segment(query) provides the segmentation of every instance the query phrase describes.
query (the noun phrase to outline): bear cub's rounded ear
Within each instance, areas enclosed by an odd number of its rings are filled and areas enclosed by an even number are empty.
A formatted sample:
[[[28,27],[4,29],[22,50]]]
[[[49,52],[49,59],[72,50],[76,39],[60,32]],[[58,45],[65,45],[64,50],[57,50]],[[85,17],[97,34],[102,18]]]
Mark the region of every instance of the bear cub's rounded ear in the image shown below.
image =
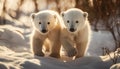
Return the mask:
[[[35,18],[35,13],[33,13],[29,16],[33,19]]]
[[[63,16],[61,17],[64,17],[64,12],[59,13]]]
[[[58,22],[57,15],[54,15],[54,17],[56,20],[56,22]]]
[[[86,12],[84,12],[83,15],[85,18],[88,17],[88,13]]]

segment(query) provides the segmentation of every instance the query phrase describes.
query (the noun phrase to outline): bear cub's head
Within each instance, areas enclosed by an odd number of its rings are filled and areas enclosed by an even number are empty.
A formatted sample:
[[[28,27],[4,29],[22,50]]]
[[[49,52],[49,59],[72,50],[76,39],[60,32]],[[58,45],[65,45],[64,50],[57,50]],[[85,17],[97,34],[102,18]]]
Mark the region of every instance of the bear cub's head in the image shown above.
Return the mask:
[[[41,11],[37,13],[32,13],[31,15],[32,23],[35,29],[41,33],[42,34],[46,34],[50,31],[56,26],[57,22],[57,18],[55,14],[50,12],[51,11]]]
[[[74,8],[70,9],[69,9],[66,11],[61,13],[64,23],[64,24],[66,27],[68,31],[72,33],[77,31],[78,30],[79,30],[84,27],[85,24],[87,20],[88,14],[87,12],[83,12],[82,10]]]

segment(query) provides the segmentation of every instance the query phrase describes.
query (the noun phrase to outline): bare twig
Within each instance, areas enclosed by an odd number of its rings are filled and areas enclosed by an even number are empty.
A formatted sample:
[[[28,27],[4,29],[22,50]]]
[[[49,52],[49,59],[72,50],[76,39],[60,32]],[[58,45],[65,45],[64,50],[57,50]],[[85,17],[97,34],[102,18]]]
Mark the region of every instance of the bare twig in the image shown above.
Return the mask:
[[[118,60],[118,59],[120,56],[119,57],[120,50],[116,50],[113,54],[114,54],[113,57],[111,56],[110,51],[108,48],[104,48],[106,55],[108,55],[109,56],[113,63],[114,64],[116,64]]]

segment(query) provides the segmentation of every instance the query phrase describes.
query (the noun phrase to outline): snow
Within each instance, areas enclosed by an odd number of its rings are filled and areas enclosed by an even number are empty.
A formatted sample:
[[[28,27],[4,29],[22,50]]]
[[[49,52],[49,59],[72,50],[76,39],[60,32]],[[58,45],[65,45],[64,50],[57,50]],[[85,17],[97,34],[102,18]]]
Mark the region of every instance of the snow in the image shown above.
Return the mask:
[[[116,64],[111,66],[110,69],[120,69],[120,63],[118,63]]]
[[[35,57],[30,53],[25,52],[21,53],[12,52],[12,51],[7,50],[7,47],[6,49],[1,47],[0,47],[0,49],[3,48],[1,49],[5,49],[5,50],[1,51],[0,52],[0,67],[4,67],[2,68],[5,69],[3,68],[8,69],[6,68],[10,69],[8,68],[13,69],[11,68],[16,69],[97,69],[95,68],[100,69],[109,69],[109,68],[112,64],[110,60],[106,62],[103,62],[103,60],[105,60],[100,57],[85,57],[77,59],[73,61],[68,62],[64,62],[58,59],[50,57],[37,57],[37,56]],[[9,53],[7,53],[8,51],[12,53],[7,54]],[[7,51],[6,54],[5,51]],[[3,53],[5,54],[2,54]]]
[[[102,48],[107,48],[111,51],[113,51],[115,49],[115,45],[114,40],[110,32],[108,31],[99,31],[97,32],[93,31],[91,37],[92,35],[91,40],[86,56],[87,55],[96,56],[100,56],[104,53],[103,52]]]
[[[29,37],[31,32],[31,29],[29,28],[24,28],[23,30],[23,27],[19,27],[19,25],[17,25],[17,27],[9,25],[5,25],[7,26],[0,26],[0,69],[109,69],[112,64],[112,62],[109,56],[100,56],[102,55],[102,51],[101,48],[104,47],[109,47],[107,48],[112,49],[114,48],[114,44],[113,39],[110,33],[108,32],[103,31],[101,32],[95,32],[93,31],[90,45],[87,52],[86,56],[75,60],[70,60],[72,59],[63,55],[61,59],[58,59],[46,56],[44,57],[33,56],[33,55],[30,51],[29,41]],[[66,60],[66,62],[63,61]],[[120,62],[119,60],[118,62]]]

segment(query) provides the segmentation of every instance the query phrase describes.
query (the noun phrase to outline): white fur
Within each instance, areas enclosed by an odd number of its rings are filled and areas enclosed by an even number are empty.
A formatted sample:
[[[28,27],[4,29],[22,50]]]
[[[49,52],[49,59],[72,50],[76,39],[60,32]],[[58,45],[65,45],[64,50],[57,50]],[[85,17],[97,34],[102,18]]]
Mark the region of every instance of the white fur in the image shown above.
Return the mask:
[[[69,9],[66,11],[61,13],[62,15],[63,20],[64,22],[64,26],[66,26],[62,28],[61,33],[61,39],[63,47],[64,47],[68,54],[68,56],[76,56],[77,58],[80,57],[84,56],[85,52],[86,52],[87,48],[89,45],[91,33],[91,30],[89,22],[87,18],[88,16],[87,12],[83,12],[82,10],[74,8],[70,9]],[[70,31],[70,28],[74,28],[75,31],[73,32]]]
[[[37,13],[33,13],[31,16],[32,20],[32,23],[34,27],[33,35],[32,33],[31,38],[31,46],[34,54],[40,56],[44,56],[44,53],[42,51],[43,46],[47,46],[46,47],[47,50],[49,46],[50,50],[50,56],[58,58],[60,57],[60,52],[59,54],[61,44],[60,39],[60,27],[61,29],[60,24],[60,17],[57,12],[50,10],[43,10],[45,11],[41,11]],[[46,39],[50,41],[49,44],[47,43]],[[48,31],[46,32],[41,31],[44,30],[43,29]],[[49,25],[48,23],[49,21]]]

